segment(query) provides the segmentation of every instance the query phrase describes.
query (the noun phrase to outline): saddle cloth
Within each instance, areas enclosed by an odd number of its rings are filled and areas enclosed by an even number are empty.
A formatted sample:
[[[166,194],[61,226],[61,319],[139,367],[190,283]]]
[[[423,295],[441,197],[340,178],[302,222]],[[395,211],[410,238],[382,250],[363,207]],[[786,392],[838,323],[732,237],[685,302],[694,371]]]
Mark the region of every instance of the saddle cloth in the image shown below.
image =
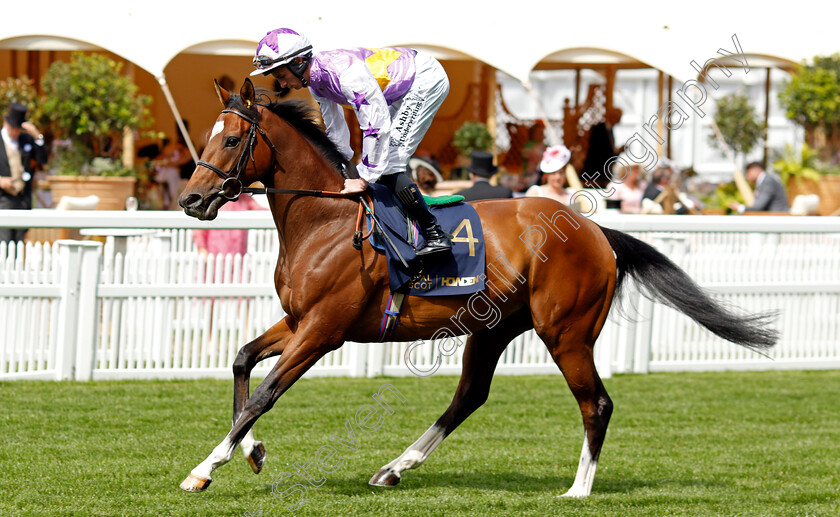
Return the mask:
[[[372,199],[375,216],[410,267],[406,270],[392,248],[377,231],[372,232],[370,240],[372,246],[385,254],[387,258],[390,288],[392,292],[400,291],[417,296],[437,296],[470,294],[484,289],[485,251],[482,226],[474,207],[462,202],[443,206],[431,205],[430,209],[443,230],[453,237],[452,253],[441,253],[421,259],[416,256],[415,249],[424,245],[424,238],[418,224],[406,217],[399,202],[384,185],[370,184],[368,192]],[[373,224],[368,214],[367,220],[368,228]]]

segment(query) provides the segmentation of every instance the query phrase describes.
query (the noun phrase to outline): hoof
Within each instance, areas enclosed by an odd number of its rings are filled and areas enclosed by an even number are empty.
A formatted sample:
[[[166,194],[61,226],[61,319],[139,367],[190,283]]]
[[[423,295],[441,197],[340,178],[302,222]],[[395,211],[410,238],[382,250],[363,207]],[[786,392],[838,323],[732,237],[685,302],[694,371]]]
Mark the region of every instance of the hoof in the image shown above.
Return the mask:
[[[396,486],[400,481],[400,474],[390,469],[383,468],[375,475],[370,479],[369,484],[373,486],[388,487]]]
[[[192,474],[190,474],[180,485],[181,489],[188,492],[201,492],[207,489],[212,481],[212,479],[206,479],[198,477]]]
[[[265,459],[265,448],[262,442],[256,442],[254,448],[249,456],[247,456],[247,460],[252,470],[255,474],[259,474],[263,466]]]

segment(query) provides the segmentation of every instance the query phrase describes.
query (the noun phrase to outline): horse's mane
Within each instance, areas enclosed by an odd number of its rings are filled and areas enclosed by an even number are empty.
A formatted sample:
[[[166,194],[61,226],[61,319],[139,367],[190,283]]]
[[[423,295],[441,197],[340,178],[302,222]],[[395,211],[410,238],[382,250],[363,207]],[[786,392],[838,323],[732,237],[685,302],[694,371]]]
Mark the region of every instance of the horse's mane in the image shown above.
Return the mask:
[[[318,123],[314,110],[303,101],[290,100],[269,102],[261,105],[279,117],[285,120],[295,128],[320,151],[335,168],[340,171],[344,169],[348,162],[336,146],[329,138]],[[244,112],[256,115],[255,110],[245,106],[239,95],[231,95],[228,107],[233,107]]]

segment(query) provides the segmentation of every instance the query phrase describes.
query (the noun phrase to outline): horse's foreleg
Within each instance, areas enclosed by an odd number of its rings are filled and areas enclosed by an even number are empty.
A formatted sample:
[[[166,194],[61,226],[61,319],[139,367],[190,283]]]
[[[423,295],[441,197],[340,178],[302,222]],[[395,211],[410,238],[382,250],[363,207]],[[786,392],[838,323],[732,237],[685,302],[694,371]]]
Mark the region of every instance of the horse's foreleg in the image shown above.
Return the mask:
[[[400,456],[380,469],[368,482],[375,486],[394,486],[400,482],[402,471],[419,467],[446,437],[487,400],[491,382],[499,357],[511,340],[531,326],[530,312],[523,309],[500,323],[496,328],[479,331],[469,337],[464,350],[462,372],[458,388],[450,405],[441,417],[414,443]]]
[[[225,438],[204,461],[192,470],[190,474],[179,486],[184,490],[196,493],[205,490],[212,480],[212,471],[229,461],[235,451],[255,422],[261,415],[271,409],[279,397],[311,367],[317,360],[336,347],[323,345],[317,338],[299,338],[296,334],[286,345],[284,352],[272,371],[256,389],[248,400],[231,430]]]
[[[293,334],[289,327],[289,317],[287,316],[268,330],[263,334],[240,349],[233,364],[234,384],[233,424],[235,424],[242,412],[249,397],[250,389],[250,373],[254,366],[261,361],[282,353],[289,339]],[[243,453],[254,473],[260,472],[265,459],[265,449],[262,443],[255,439],[251,427],[242,440],[241,445]]]

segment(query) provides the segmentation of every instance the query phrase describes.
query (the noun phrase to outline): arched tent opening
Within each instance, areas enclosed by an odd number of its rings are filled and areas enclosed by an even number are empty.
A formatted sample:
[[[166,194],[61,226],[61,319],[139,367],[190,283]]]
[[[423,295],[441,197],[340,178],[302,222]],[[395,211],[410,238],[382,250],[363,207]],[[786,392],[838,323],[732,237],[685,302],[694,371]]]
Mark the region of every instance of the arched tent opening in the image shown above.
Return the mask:
[[[785,145],[802,138],[797,132],[797,128],[789,121],[778,101],[779,92],[798,64],[786,58],[763,54],[744,53],[737,61],[730,59],[711,59],[698,68],[695,79],[706,86],[707,91],[715,92],[711,100],[730,93],[734,90],[747,92],[756,103],[754,106],[764,125],[762,149],[751,152],[751,157],[762,162],[765,167],[769,166],[774,154],[781,152]],[[726,80],[733,75],[744,78],[743,84],[738,86],[727,85]]]
[[[250,60],[257,42],[238,39],[209,40],[193,44],[178,51],[169,51],[172,57],[168,59],[157,54],[155,59],[141,66],[100,45],[65,37],[41,35],[26,35],[0,40],[0,75],[7,77],[28,76],[38,85],[40,78],[53,61],[69,60],[73,52],[101,52],[124,65],[124,71],[138,86],[141,93],[151,96],[153,100],[150,109],[154,122],[150,130],[173,138],[180,119],[189,121],[189,129],[185,125],[180,129],[189,145],[193,144],[200,151],[206,126],[211,127],[219,108],[213,85],[213,79],[229,78],[235,91],[253,69]],[[494,98],[496,69],[468,54],[452,48],[424,44],[408,45],[431,53],[440,60],[450,77],[451,87],[450,93],[418,151],[440,161],[445,172],[464,162],[451,145],[453,133],[466,121],[482,121],[494,132]],[[269,77],[255,76],[251,78],[258,87],[275,90],[274,80]],[[287,98],[299,98],[313,102],[307,90],[289,92]],[[137,149],[154,142],[152,138],[142,136],[136,143]]]
[[[510,168],[527,172],[528,151],[520,160],[518,146],[527,150],[534,143],[527,140],[544,127],[548,143],[563,143],[573,150],[572,163],[580,174],[585,159],[590,128],[602,122],[611,110],[622,110],[621,118],[613,127],[614,148],[618,149],[631,139],[644,136],[649,147],[651,160],[657,156],[671,159],[682,168],[690,168],[710,181],[731,181],[733,161],[709,144],[716,97],[746,89],[769,128],[763,153],[756,149],[749,159],[772,161],[774,151],[788,143],[801,140],[798,130],[785,116],[778,103],[778,92],[796,64],[787,59],[765,54],[745,54],[751,73],[734,59],[722,57],[708,61],[712,76],[723,86],[719,91],[709,90],[709,98],[703,108],[703,115],[696,114],[678,95],[688,81],[704,82],[704,77],[691,67],[692,75],[678,66],[679,62],[660,59],[655,55],[638,57],[604,48],[576,47],[547,54],[531,71],[527,85],[500,73],[501,97],[497,124],[517,128],[510,141],[499,140],[502,161]],[[663,122],[662,107],[681,105],[685,121],[678,128]],[[729,78],[715,69],[714,64],[724,64],[733,72]]]
[[[188,131],[199,155],[206,143],[206,133],[213,124],[221,109],[214,88],[214,78],[231,91],[238,92],[244,80],[253,69],[250,59],[258,42],[245,40],[208,40],[190,46],[174,54],[165,65],[162,75],[171,93],[173,101],[182,119],[189,122]],[[162,106],[158,104],[156,115],[167,121],[165,133],[171,134],[177,121],[172,114],[167,114]],[[273,89],[273,80],[262,76],[256,76],[251,79],[258,88]]]
[[[588,149],[590,132],[593,126],[604,123],[608,113],[624,112],[615,128],[617,132],[639,119],[636,88],[620,88],[621,82],[626,76],[631,83],[638,82],[639,71],[644,71],[654,79],[655,96],[661,98],[665,73],[633,56],[605,48],[575,47],[555,51],[543,57],[533,68],[526,84],[505,74],[499,74],[498,113],[498,125],[508,128],[497,141],[502,152],[501,161],[509,172],[533,173],[544,145],[565,144],[572,152],[572,164],[576,171],[582,172]]]
[[[446,177],[450,177],[459,168],[469,163],[469,156],[460,156],[458,151],[452,144],[454,133],[466,122],[480,122],[486,125],[491,134],[495,134],[495,107],[494,98],[496,69],[470,54],[451,48],[422,44],[406,44],[405,46],[430,53],[439,60],[446,71],[450,81],[450,92],[440,109],[418,150],[418,155],[438,161]]]
[[[166,106],[164,93],[158,85],[158,79],[150,72],[112,50],[94,43],[66,37],[46,35],[24,35],[13,37],[0,41],[0,77],[18,77],[27,76],[40,92],[40,80],[52,63],[59,61],[69,61],[74,52],[101,53],[124,65],[123,71],[139,88],[140,93],[151,96],[153,100],[151,111],[155,122],[151,130],[157,132],[161,131],[161,123],[158,117],[172,121],[173,116],[168,110],[178,111],[173,105],[163,113],[155,107]],[[133,147],[125,151],[130,154],[134,153]]]
[[[104,54],[114,61],[124,64],[123,73],[139,86],[141,94],[159,90],[143,83],[154,84],[154,77],[142,68],[109,49],[94,43],[67,37],[36,34],[15,36],[0,41],[0,77],[18,78],[26,76],[37,91],[41,91],[41,79],[53,63],[59,61],[69,61],[74,53],[79,52]],[[123,143],[130,147],[124,151],[124,161],[133,162],[133,139]]]
[[[200,150],[203,145],[203,137],[218,115],[219,107],[213,86],[213,78],[229,77],[236,91],[253,69],[251,61],[257,42],[242,40],[214,40],[196,44],[179,51],[165,66],[164,73],[175,103],[184,119],[189,121],[191,136]],[[392,45],[410,47],[430,53],[438,59],[446,70],[450,80],[450,92],[418,150],[419,154],[437,161],[445,174],[458,165],[463,165],[464,157],[460,157],[451,144],[454,132],[466,121],[478,121],[488,124],[490,131],[495,120],[494,109],[495,69],[470,55],[455,49],[435,45],[401,43]],[[351,130],[351,146],[359,152],[361,147],[361,132],[357,126],[352,110],[346,108],[345,117]],[[258,76],[251,77],[257,87],[273,91],[277,89],[273,78]],[[315,104],[307,89],[287,92],[283,99],[300,99]],[[169,121],[167,128],[172,128],[173,117],[157,106],[154,118]]]

